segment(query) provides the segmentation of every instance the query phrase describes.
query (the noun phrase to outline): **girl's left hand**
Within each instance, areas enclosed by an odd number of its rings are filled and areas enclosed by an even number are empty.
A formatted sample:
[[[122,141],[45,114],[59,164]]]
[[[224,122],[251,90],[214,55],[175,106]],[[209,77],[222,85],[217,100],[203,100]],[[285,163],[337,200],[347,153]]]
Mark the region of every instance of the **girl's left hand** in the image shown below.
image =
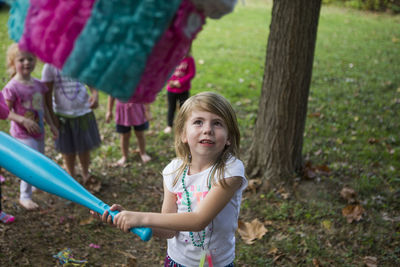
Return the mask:
[[[92,94],[89,99],[90,108],[92,109],[96,109],[98,106],[98,94]]]
[[[139,226],[140,223],[139,222],[138,214],[136,212],[128,211],[124,210],[126,211],[122,211],[115,216],[114,219],[114,225],[115,225],[120,229],[125,232],[129,232],[129,231],[131,228]]]
[[[50,129],[53,134],[53,139],[56,140],[58,138],[59,134],[58,128],[54,125],[50,126]]]

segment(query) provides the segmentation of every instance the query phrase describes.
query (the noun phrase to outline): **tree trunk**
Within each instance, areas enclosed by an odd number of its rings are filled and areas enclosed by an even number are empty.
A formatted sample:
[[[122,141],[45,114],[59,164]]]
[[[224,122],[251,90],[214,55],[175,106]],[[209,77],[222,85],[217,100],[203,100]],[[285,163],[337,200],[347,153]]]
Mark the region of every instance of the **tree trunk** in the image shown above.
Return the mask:
[[[247,163],[247,170],[250,177],[258,177],[275,184],[286,181],[302,168],[302,157],[303,135],[305,127],[309,89],[311,81],[313,61],[316,39],[318,22],[321,4],[321,0],[274,0],[272,14],[262,90],[257,119],[253,136],[253,140],[249,153],[249,159]]]

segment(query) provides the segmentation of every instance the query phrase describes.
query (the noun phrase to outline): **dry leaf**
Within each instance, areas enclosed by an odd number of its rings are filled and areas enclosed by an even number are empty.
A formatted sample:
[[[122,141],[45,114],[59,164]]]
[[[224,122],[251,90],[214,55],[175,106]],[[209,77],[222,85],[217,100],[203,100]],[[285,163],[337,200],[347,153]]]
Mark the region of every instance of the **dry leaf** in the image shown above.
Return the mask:
[[[331,221],[327,220],[323,220],[321,224],[322,224],[323,228],[329,231],[330,229],[331,231],[332,225]]]
[[[352,223],[354,221],[358,221],[361,219],[364,212],[364,210],[361,205],[349,205],[342,209],[342,213],[346,218],[348,223]]]
[[[267,255],[276,255],[278,252],[278,248],[274,247],[272,248],[268,251]]]
[[[374,144],[379,143],[379,140],[375,138],[369,138],[368,141],[369,144]]]
[[[79,222],[79,225],[87,225],[92,223],[94,219],[93,217],[89,217],[85,219],[84,219]]]
[[[313,262],[313,266],[318,267],[320,267],[321,266],[319,260],[315,258],[311,261]]]
[[[323,175],[329,175],[331,172],[330,168],[326,165],[319,165],[315,167],[318,172]]]
[[[357,194],[354,189],[348,187],[344,187],[341,191],[340,193],[341,197],[345,199],[348,203],[355,203],[358,201],[356,200]]]
[[[273,225],[273,222],[270,220],[266,220],[265,222],[264,220],[264,225],[268,226]]]
[[[261,239],[268,231],[265,227],[263,223],[262,223],[257,219],[255,219],[251,222],[242,222],[240,219],[238,222],[238,231],[241,237],[246,244],[252,244],[254,243],[256,239]]]
[[[376,267],[378,266],[377,262],[377,258],[375,257],[369,256],[365,256],[363,260],[365,265],[368,267]]]
[[[262,180],[260,179],[250,179],[248,183],[248,185],[247,189],[251,190],[253,194],[255,194],[257,189],[261,186],[262,182]]]
[[[322,115],[321,114],[320,112],[315,112],[307,115],[309,116],[307,117],[311,118],[315,117],[318,118]]]
[[[126,265],[124,266],[129,267],[136,267],[138,266],[137,259],[135,256],[130,253],[123,251],[119,250],[115,250],[118,252],[122,254],[126,257]]]

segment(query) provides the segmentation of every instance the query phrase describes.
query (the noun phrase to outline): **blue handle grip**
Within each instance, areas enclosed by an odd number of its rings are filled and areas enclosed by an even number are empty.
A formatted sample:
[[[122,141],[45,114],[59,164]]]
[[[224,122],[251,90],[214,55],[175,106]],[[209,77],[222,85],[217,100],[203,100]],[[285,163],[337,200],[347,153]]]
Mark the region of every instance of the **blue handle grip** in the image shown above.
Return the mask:
[[[0,166],[7,170],[28,183],[42,190],[82,205],[101,214],[107,210],[112,214],[116,215],[115,211],[110,212],[110,207],[88,191],[73,178],[68,173],[52,160],[35,150],[4,133],[0,131]],[[152,230],[149,228],[132,228],[131,231],[139,236],[144,241],[148,241],[152,235]]]
[[[135,228],[131,228],[130,231],[131,232],[137,235],[144,241],[148,241],[151,239],[152,235],[152,230],[151,228],[137,227],[133,227]],[[116,211],[111,211],[108,207],[108,211],[111,216],[114,221],[114,216],[115,216],[120,212]]]

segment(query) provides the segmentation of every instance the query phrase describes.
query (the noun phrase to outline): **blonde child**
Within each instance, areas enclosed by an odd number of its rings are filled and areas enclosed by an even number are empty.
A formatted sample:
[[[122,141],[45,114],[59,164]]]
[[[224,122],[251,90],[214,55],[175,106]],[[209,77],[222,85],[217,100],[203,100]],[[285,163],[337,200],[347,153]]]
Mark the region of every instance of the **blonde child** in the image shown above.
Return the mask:
[[[11,123],[10,134],[15,138],[34,149],[38,150],[39,152],[44,153],[44,127],[43,118],[48,123],[55,139],[58,135],[58,131],[54,123],[44,102],[44,94],[49,89],[40,81],[30,76],[36,66],[36,59],[34,55],[28,52],[19,50],[18,44],[13,43],[7,50],[7,66],[11,79],[6,85],[3,90],[3,95],[10,111],[10,117]],[[32,186],[21,179],[20,188],[20,196],[19,203],[26,209],[30,211],[39,207],[32,199]]]
[[[129,148],[129,143],[131,135],[131,128],[133,127],[136,137],[138,145],[138,149],[142,162],[146,163],[152,159],[146,152],[146,141],[144,132],[149,129],[149,121],[151,117],[148,104],[134,103],[124,103],[117,100],[116,109],[116,115],[115,119],[116,123],[116,130],[120,135],[120,145],[122,156],[115,164],[115,166],[124,166],[128,162]],[[113,116],[113,110],[115,99],[109,95],[106,116],[106,122],[109,123]]]
[[[77,156],[80,162],[83,184],[86,184],[90,178],[89,168],[90,164],[90,152],[101,145],[101,140],[94,112],[92,109],[98,108],[98,92],[90,87],[91,95],[89,96],[85,85],[68,77],[61,75],[60,70],[49,64],[45,64],[42,71],[42,80],[47,86],[49,90],[46,96],[46,101],[53,119],[58,125],[60,134],[55,143],[55,147],[62,155],[65,168],[72,177],[75,177],[75,164]]]
[[[171,161],[163,171],[164,197],[161,213],[137,212],[124,210],[120,205],[112,205],[111,210],[122,211],[115,216],[113,224],[127,233],[130,228],[139,226],[152,227],[155,236],[168,238],[168,249],[164,266],[199,266],[200,262],[206,258],[210,266],[233,266],[235,255],[235,238],[242,194],[247,185],[243,163],[238,158],[240,139],[240,134],[235,114],[230,104],[225,98],[218,94],[210,92],[203,92],[188,99],[181,108],[177,116],[175,131],[175,146],[177,158]],[[112,223],[107,211],[100,218],[105,222]]]

